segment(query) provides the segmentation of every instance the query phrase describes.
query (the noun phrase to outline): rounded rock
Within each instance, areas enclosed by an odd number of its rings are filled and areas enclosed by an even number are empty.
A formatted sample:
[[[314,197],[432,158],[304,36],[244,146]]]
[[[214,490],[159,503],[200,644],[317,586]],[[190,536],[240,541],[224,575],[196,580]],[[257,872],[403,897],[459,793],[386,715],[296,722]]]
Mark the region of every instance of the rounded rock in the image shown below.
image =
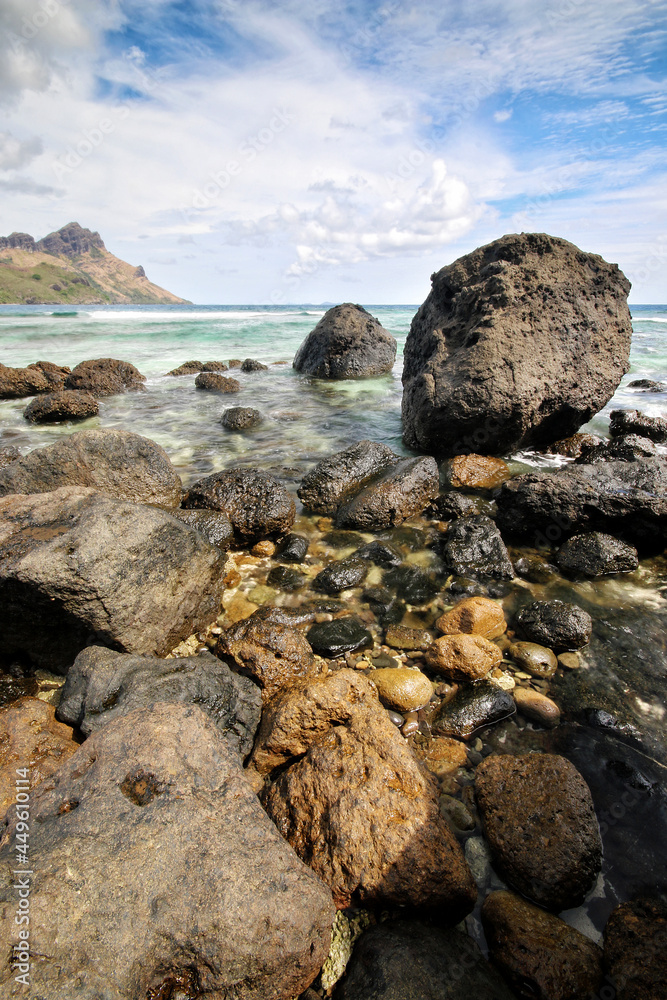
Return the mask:
[[[99,412],[99,405],[96,399],[88,392],[75,390],[64,390],[43,394],[35,397],[23,412],[23,416],[32,423],[53,423],[71,420],[81,420],[96,416]]]
[[[220,510],[227,514],[233,526],[237,540],[244,543],[254,543],[268,537],[279,537],[287,533],[293,524],[296,513],[295,502],[287,490],[271,475],[260,470],[243,468],[225,470],[207,477],[193,484],[183,500],[182,506],[187,509],[205,509]]]
[[[480,635],[487,639],[495,639],[502,635],[507,629],[507,624],[501,605],[494,601],[480,596],[475,596],[462,601],[449,611],[442,615],[435,623],[435,627],[445,634],[454,634],[463,633]]]
[[[226,429],[236,431],[245,430],[258,425],[262,420],[261,414],[258,410],[248,407],[232,407],[224,411],[221,418],[221,423]]]
[[[431,668],[449,678],[473,681],[486,677],[488,673],[502,662],[502,655],[497,645],[478,635],[457,634],[459,635],[446,635],[434,641],[426,651],[425,658]]]
[[[347,379],[377,376],[390,372],[396,357],[396,340],[378,321],[359,305],[347,303],[330,308],[302,343],[295,356],[292,366],[298,371],[318,378],[335,379]]]
[[[401,712],[415,711],[425,706],[431,699],[433,692],[433,686],[431,682],[421,671],[414,669],[389,667],[374,670],[369,676],[377,688],[380,699],[386,707]]]
[[[546,696],[530,688],[516,687],[513,691],[513,696],[518,709],[521,713],[531,721],[536,722],[547,728],[555,728],[559,723],[561,714],[558,705]]]
[[[611,574],[632,572],[637,569],[639,562],[636,548],[608,534],[600,532],[589,532],[572,537],[561,546],[557,556],[557,562],[561,570],[574,574],[594,577]]]
[[[554,601],[537,601],[523,607],[516,616],[516,627],[524,639],[552,649],[557,653],[577,649],[587,645],[590,640],[592,629],[592,616],[576,605],[556,600]]]
[[[508,653],[514,662],[523,670],[532,676],[540,678],[550,678],[556,672],[558,661],[554,653],[549,649],[532,642],[516,642],[509,646]]]
[[[475,454],[465,454],[456,456],[450,461],[448,469],[449,479],[452,487],[457,488],[480,489],[493,489],[499,486],[510,477],[510,469],[502,459]]]

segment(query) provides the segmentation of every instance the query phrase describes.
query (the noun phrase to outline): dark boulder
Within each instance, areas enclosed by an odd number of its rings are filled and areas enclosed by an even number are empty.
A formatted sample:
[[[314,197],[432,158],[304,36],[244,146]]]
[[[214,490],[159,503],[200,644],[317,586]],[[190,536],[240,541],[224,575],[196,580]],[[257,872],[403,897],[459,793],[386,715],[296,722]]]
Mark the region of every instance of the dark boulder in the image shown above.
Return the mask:
[[[533,473],[515,478],[504,484],[497,497],[497,522],[503,533],[529,539],[538,547],[547,547],[556,542],[561,542],[576,531],[601,531],[649,546],[659,545],[667,535],[667,460],[660,458],[629,462],[605,462],[589,465],[571,465],[552,473]]]
[[[237,542],[244,544],[252,544],[264,538],[280,537],[288,533],[295,519],[295,502],[287,490],[271,474],[258,470],[241,468],[224,470],[198,481],[188,491],[181,505],[186,509],[206,509],[219,510],[226,514],[233,526]]]
[[[536,601],[522,607],[516,616],[515,621],[516,630],[527,641],[552,649],[557,653],[581,648],[589,643],[592,631],[592,619],[588,613],[576,605],[560,601]]]
[[[298,371],[315,377],[327,379],[348,379],[378,376],[390,372],[395,361],[397,345],[393,336],[372,316],[360,306],[347,303],[329,309],[298,349],[292,365]]]
[[[12,496],[0,500],[0,615],[4,623],[0,636],[0,651],[7,656],[25,655],[37,666],[65,673],[80,650],[94,641],[127,652],[163,655],[198,628],[206,627],[218,615],[223,587],[224,554],[208,543],[200,534],[160,509],[111,498],[85,488],[64,488],[24,497]]]
[[[64,384],[64,388],[89,392],[98,399],[127,391],[139,391],[143,390],[146,379],[132,364],[114,359],[108,358],[101,358],[82,362],[74,368],[66,378]]]
[[[562,545],[557,555],[557,563],[562,570],[572,574],[593,577],[610,574],[632,572],[638,568],[638,553],[634,547],[612,536],[599,532],[591,532],[574,536]]]
[[[477,803],[495,863],[502,877],[525,896],[547,909],[557,911],[579,906],[596,881],[601,866],[602,850],[599,829],[589,788],[575,767],[562,756],[540,753],[519,756],[494,754],[484,759],[476,769],[475,790]]]
[[[397,461],[398,457],[386,446],[366,439],[357,444],[334,454],[318,463],[314,469],[304,477],[297,493],[303,505],[307,510],[324,515],[334,515],[340,506],[348,499],[356,494],[376,476],[382,473]]]
[[[423,512],[423,516],[436,520],[451,521],[457,518],[483,514],[489,516],[490,510],[494,508],[491,503],[478,497],[472,497],[464,495],[455,491],[451,491],[440,495],[433,500]]]
[[[432,276],[432,291],[416,314],[405,346],[403,410],[404,440],[408,446],[433,454],[449,455],[482,450],[487,454],[504,454],[526,446],[542,447],[574,432],[606,404],[628,369],[632,326],[626,299],[630,285],[618,268],[562,239],[539,233],[507,235],[463,257]]]
[[[202,367],[202,372],[213,372],[228,371],[228,365],[221,361],[209,361],[204,363]]]
[[[222,392],[239,391],[230,387],[230,382],[234,382],[237,380],[231,380],[215,371],[206,371],[204,370],[195,377],[195,387],[201,390]]]
[[[199,532],[212,544],[222,549],[228,549],[234,540],[234,529],[228,517],[220,511],[204,510],[187,510],[179,508],[170,512],[174,516]]]
[[[307,638],[313,650],[321,656],[335,658],[341,656],[345,653],[362,648],[373,647],[373,636],[356,616],[348,616],[331,621],[318,623],[312,626],[307,633]]]
[[[656,442],[661,443],[667,441],[667,419],[660,417],[653,417],[636,410],[613,410],[610,415],[610,436],[615,437],[630,434],[634,434],[648,438]]]
[[[636,434],[626,434],[621,436],[615,437],[608,441],[600,441],[594,445],[583,447],[580,454],[576,460],[577,464],[592,464],[603,461],[635,461],[656,456],[658,452],[656,445],[650,438]]]
[[[254,359],[247,358],[241,363],[240,368],[242,372],[247,373],[262,371],[267,371],[269,367]]]
[[[317,574],[313,581],[312,586],[314,590],[327,594],[334,594],[361,584],[368,573],[368,563],[363,559],[352,558],[334,561]]]
[[[177,507],[181,500],[182,490],[181,481],[164,450],[152,440],[128,431],[112,429],[81,430],[45,448],[36,449],[22,457],[0,472],[0,495],[46,493],[64,486],[90,487],[115,498],[162,507],[167,509]]]
[[[307,555],[309,543],[307,538],[298,534],[291,533],[284,538],[278,547],[277,556],[281,562],[292,563],[302,563]]]
[[[482,680],[472,684],[465,685],[458,690],[452,699],[444,704],[432,721],[433,731],[443,736],[466,739],[478,730],[515,714],[516,707],[511,694],[489,681]]]
[[[81,420],[96,416],[99,412],[99,405],[97,401],[90,393],[76,390],[64,390],[42,394],[34,398],[24,411],[23,416],[32,423],[52,423],[73,420]]]
[[[595,435],[584,433],[576,433],[566,438],[562,439],[556,441],[545,448],[545,453],[559,455],[570,458],[577,459],[584,453],[604,444],[603,439]]]
[[[450,523],[449,528],[440,545],[440,550],[446,569],[457,575],[482,580],[492,579],[499,580],[514,579],[514,572],[510,558],[498,528],[490,518],[482,515],[458,518]]]
[[[648,379],[639,379],[628,383],[628,388],[632,388],[641,391],[656,393],[667,392],[667,384]]]
[[[123,654],[98,646],[89,646],[80,653],[68,673],[57,711],[57,719],[79,728],[85,737],[115,719],[135,709],[150,710],[156,702],[180,702],[184,704],[198,704],[211,718],[233,748],[244,757],[250,752],[261,715],[261,698],[259,689],[253,681],[230,670],[228,666],[209,653],[183,658],[164,658]]]
[[[422,511],[432,499],[437,496],[439,488],[439,473],[436,461],[430,457],[399,460],[339,507],[335,516],[335,523],[337,527],[365,530],[376,530],[391,527]]]
[[[663,896],[643,896],[622,904],[611,913],[604,932],[604,961],[605,971],[616,988],[615,997],[619,1000],[667,1000],[667,902]]]
[[[262,416],[260,412],[254,408],[238,406],[226,409],[223,413],[220,421],[223,427],[229,430],[236,431],[246,430],[257,425],[262,422]]]

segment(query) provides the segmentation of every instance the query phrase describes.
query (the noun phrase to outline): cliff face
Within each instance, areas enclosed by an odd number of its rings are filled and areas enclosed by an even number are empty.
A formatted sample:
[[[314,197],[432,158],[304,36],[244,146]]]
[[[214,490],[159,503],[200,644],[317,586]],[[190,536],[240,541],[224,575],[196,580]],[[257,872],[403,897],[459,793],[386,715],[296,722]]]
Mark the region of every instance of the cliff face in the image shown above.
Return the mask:
[[[126,263],[109,252],[99,234],[72,222],[38,241],[26,233],[13,233],[7,237],[0,237],[0,303],[25,304],[178,304],[186,301],[147,280],[143,267]]]

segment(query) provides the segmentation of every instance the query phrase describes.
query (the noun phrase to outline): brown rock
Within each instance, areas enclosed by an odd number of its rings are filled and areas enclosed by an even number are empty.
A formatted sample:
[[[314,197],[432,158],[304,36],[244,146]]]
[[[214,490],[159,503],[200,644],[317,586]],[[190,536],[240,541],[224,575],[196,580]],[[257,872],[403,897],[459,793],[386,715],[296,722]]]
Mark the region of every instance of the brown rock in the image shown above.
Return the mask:
[[[557,660],[558,664],[568,670],[575,670],[580,668],[581,664],[580,655],[576,652],[566,652],[558,655]]]
[[[348,721],[327,731],[309,746],[304,757],[285,771],[263,795],[264,806],[284,837],[332,890],[337,907],[346,908],[354,900],[362,904],[436,908],[439,919],[453,924],[473,908],[477,891],[457,840],[440,814],[433,784],[423,775],[410,750],[377,700],[351,712]]]
[[[475,681],[484,677],[502,661],[502,654],[497,645],[479,635],[457,634],[459,635],[446,635],[436,639],[426,651],[425,660],[430,667],[449,678]]]
[[[497,867],[507,882],[532,900],[549,909],[560,910],[580,905],[595,881],[601,866],[601,845],[599,829],[589,789],[579,772],[564,758],[558,755],[535,753],[522,756],[490,755],[477,767],[475,783],[476,796],[484,827]]]
[[[257,682],[263,690],[263,698],[268,699],[299,678],[313,675],[316,671],[313,651],[305,637],[300,631],[287,625],[273,624],[253,615],[235,624],[220,636],[215,652],[219,655],[232,657],[238,668]]]
[[[66,378],[64,384],[64,389],[69,389],[87,391],[97,398],[105,397],[126,391],[132,391],[143,390],[146,379],[131,363],[109,358],[101,358],[82,362],[74,368]]]
[[[94,397],[90,393],[76,390],[64,390],[43,394],[34,398],[24,411],[23,416],[32,423],[50,423],[71,420],[81,420],[97,415],[99,411],[99,405]]]
[[[610,916],[604,932],[604,967],[615,988],[617,1000],[667,1000],[667,907],[664,898],[639,897],[617,907]]]
[[[506,631],[507,625],[502,607],[497,602],[481,596],[475,596],[463,600],[453,608],[441,616],[435,623],[436,628],[445,634],[467,633],[480,635],[488,639],[496,639]]]
[[[577,458],[581,455],[583,450],[592,448],[603,443],[602,439],[594,435],[583,433],[576,433],[566,438],[561,439],[548,446],[545,450],[547,454],[555,454],[573,458]]]
[[[39,369],[33,368],[13,368],[0,364],[0,399],[11,399],[22,398],[50,391],[53,387],[46,374]]]
[[[522,641],[511,644],[507,653],[520,669],[538,678],[551,678],[558,668],[558,660],[553,651],[536,643]]]
[[[501,459],[475,454],[462,454],[454,457],[449,464],[449,478],[452,487],[457,488],[482,489],[493,489],[499,486],[510,477],[510,471],[506,463]]]
[[[270,557],[274,555],[276,550],[276,546],[275,543],[267,539],[255,543],[251,550],[251,554],[258,557]]]
[[[16,768],[29,768],[31,790],[56,771],[64,761],[79,748],[72,738],[73,730],[68,726],[56,721],[54,707],[37,698],[24,697],[0,710],[0,818],[4,816],[7,809],[16,799]]]
[[[458,740],[446,737],[434,737],[425,749],[415,748],[415,752],[433,774],[440,778],[452,773],[467,764],[467,750],[465,745]]]
[[[395,649],[417,651],[424,651],[431,645],[433,638],[427,630],[423,629],[416,629],[398,625],[392,625],[387,628],[385,635],[385,644]]]
[[[21,453],[18,447],[10,445],[6,446],[0,448],[0,470],[4,469],[13,462],[21,457]]]
[[[173,376],[177,377],[183,375],[196,374],[204,370],[204,366],[200,361],[192,360],[184,363],[167,373],[168,376]]]
[[[417,710],[429,703],[433,693],[433,686],[430,680],[420,671],[416,669],[400,668],[383,668],[372,671],[369,675],[370,680],[374,683],[377,688],[380,699],[385,706],[400,712]]]
[[[481,913],[482,921],[493,961],[499,968],[517,995],[524,1000],[575,1000],[595,994],[602,981],[601,951],[592,941],[557,917],[544,911],[510,892],[502,891],[493,893],[486,898]]]
[[[557,704],[547,697],[531,688],[515,687],[512,693],[518,709],[525,717],[548,728],[552,728],[558,725],[560,721],[560,710]]]

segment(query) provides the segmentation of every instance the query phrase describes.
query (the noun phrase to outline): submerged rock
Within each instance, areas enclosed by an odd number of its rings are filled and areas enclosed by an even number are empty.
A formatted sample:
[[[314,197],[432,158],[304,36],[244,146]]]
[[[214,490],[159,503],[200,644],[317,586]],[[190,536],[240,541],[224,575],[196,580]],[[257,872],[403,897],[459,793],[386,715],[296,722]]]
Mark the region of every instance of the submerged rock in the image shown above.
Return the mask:
[[[632,572],[637,569],[639,563],[637,550],[632,546],[612,536],[599,532],[591,532],[577,535],[568,540],[559,550],[557,556],[558,565],[562,570],[574,574],[593,577],[610,574]]]
[[[5,623],[0,635],[0,649],[7,655],[26,654],[34,664],[65,673],[79,651],[93,640],[127,652],[164,655],[197,628],[206,627],[219,611],[223,582],[224,554],[183,523],[160,510],[107,497],[90,489],[62,488],[56,491],[23,497],[12,496],[0,500],[0,612]]]
[[[30,859],[40,878],[31,884],[30,949],[43,958],[32,966],[30,986],[44,1000],[140,997],[165,995],[170,981],[186,970],[198,993],[236,996],[240,1000],[269,996],[290,1000],[311,983],[328,953],[334,911],[329,890],[297,857],[263,811],[234,753],[211,719],[197,706],[158,704],[148,713],[140,709],[109,723],[87,740],[50,780],[31,794]],[[14,819],[0,853],[0,938],[13,940],[17,890],[13,889]],[[4,997],[23,997],[26,988],[14,981],[15,972],[7,962],[0,971]]]
[[[399,458],[386,446],[366,439],[319,462],[313,470],[305,476],[297,492],[298,496],[306,510],[325,515],[333,515],[344,502],[362,489],[371,479],[384,471]]]
[[[557,658],[552,650],[534,642],[523,642],[519,641],[509,645],[507,653],[520,669],[538,678],[551,678],[557,670],[558,664]]]
[[[613,410],[610,415],[610,425],[609,430],[612,438],[630,434],[648,438],[656,442],[661,443],[667,441],[667,419],[660,417],[653,417],[636,410]]]
[[[518,997],[524,1000],[572,1000],[579,997],[591,997],[597,993],[602,981],[601,951],[592,941],[560,919],[531,904],[510,892],[502,891],[488,895],[480,912],[493,963],[499,968]]]
[[[23,697],[14,703],[0,709],[0,802],[0,816],[4,817],[9,806],[16,801],[17,785],[17,768],[29,767],[29,783],[30,791],[55,772],[78,748],[78,744],[74,742],[72,728],[55,720],[54,707],[37,698]]]
[[[375,669],[367,675],[377,688],[380,699],[386,707],[402,712],[416,711],[427,705],[433,694],[433,684],[420,670],[396,667]]]
[[[292,592],[300,589],[306,584],[307,578],[304,573],[290,566],[279,565],[272,568],[267,577],[267,585],[271,587],[275,587],[287,592]]]
[[[109,358],[101,358],[82,362],[76,366],[66,378],[64,384],[64,389],[80,390],[88,392],[97,398],[101,398],[128,391],[138,391],[143,390],[146,379],[131,363]]]
[[[603,444],[603,439],[597,436],[586,433],[576,433],[568,437],[554,442],[545,448],[545,453],[559,455],[575,459],[580,457],[584,452],[597,447]]]
[[[307,555],[309,543],[307,537],[297,534],[291,533],[282,540],[277,551],[277,556],[281,562],[292,563],[302,563]]]
[[[516,626],[519,633],[528,641],[548,648],[558,653],[581,648],[589,643],[592,630],[592,616],[576,605],[556,600],[554,601],[536,601],[522,607],[516,616]]]
[[[268,366],[254,359],[247,358],[241,362],[240,370],[245,373],[250,373],[260,371],[269,371]]]
[[[368,572],[368,564],[365,560],[352,558],[334,561],[317,574],[312,583],[312,589],[327,594],[335,594],[347,589],[355,587],[362,583]]]
[[[605,970],[616,988],[617,1000],[665,1000],[667,994],[667,905],[663,896],[642,896],[620,905],[611,913],[604,932],[604,962]]]
[[[380,567],[386,569],[402,565],[403,559],[401,553],[396,547],[390,544],[375,540],[365,544],[355,551],[354,557],[367,560]]]
[[[302,632],[292,626],[276,623],[264,616],[254,614],[233,625],[220,636],[215,651],[220,656],[231,657],[239,670],[253,678],[260,686],[266,699],[271,697],[300,678],[313,675],[317,671],[311,646]]]
[[[663,392],[667,391],[667,384],[653,380],[647,379],[639,379],[628,383],[628,388],[633,388],[641,391],[652,392]]]
[[[503,454],[528,446],[540,447],[574,432],[607,403],[628,368],[632,326],[626,299],[630,285],[618,268],[596,255],[585,253],[567,241],[542,233],[508,235],[463,257],[432,276],[432,291],[414,318],[405,347],[403,410],[404,438],[407,446],[444,456],[483,449],[487,454]]]
[[[515,714],[516,708],[511,694],[489,681],[481,680],[474,684],[461,687],[450,701],[446,702],[437,713],[432,722],[433,731],[444,736],[466,739],[479,729]]]
[[[330,308],[300,346],[293,361],[293,367],[298,371],[318,378],[333,379],[346,379],[372,377],[390,372],[395,361],[397,346],[396,340],[378,321],[359,305],[346,303]]]
[[[417,629],[401,626],[397,624],[392,624],[387,628],[385,636],[385,643],[392,648],[403,650],[419,650],[424,651],[431,645],[433,638],[431,634],[425,629]]]
[[[556,911],[579,906],[594,883],[600,870],[602,850],[598,825],[589,788],[580,774],[569,761],[559,755],[535,753],[522,756],[490,755],[477,767],[475,782],[476,797],[487,839],[500,874],[524,895],[548,909]]]
[[[44,448],[34,450],[0,471],[0,495],[48,493],[63,487],[90,487],[111,497],[169,509],[179,506],[182,494],[181,481],[164,450],[152,440],[128,431],[112,429],[81,430]]]
[[[45,372],[38,368],[30,366],[25,368],[13,368],[0,364],[0,399],[12,399],[23,398],[41,393],[48,393],[62,386],[63,378],[56,386]]]
[[[83,420],[99,414],[99,405],[93,396],[86,392],[71,390],[63,390],[55,392],[45,393],[35,398],[25,409],[23,415],[28,421],[35,423],[52,423],[70,420]]]
[[[195,387],[200,390],[223,392],[234,392],[239,391],[240,385],[236,380],[225,377],[214,371],[209,371],[203,370],[195,377]]]
[[[560,709],[556,703],[544,695],[528,687],[515,687],[512,692],[517,708],[526,718],[547,728],[552,728],[558,725],[560,721]]]
[[[163,658],[121,654],[103,647],[89,646],[80,653],[68,673],[57,712],[58,719],[79,728],[85,737],[115,719],[136,709],[150,710],[157,701],[199,705],[211,718],[232,747],[244,757],[251,751],[261,712],[261,697],[258,687],[249,679],[233,672],[217,658],[207,653],[185,658]]]
[[[307,638],[314,651],[322,656],[334,658],[355,650],[368,647],[373,645],[373,638],[371,634],[356,616],[348,616],[328,622],[317,623],[310,628],[307,634]]]
[[[198,481],[190,489],[183,500],[182,506],[187,509],[207,509],[220,510],[226,514],[233,526],[237,542],[250,545],[264,538],[279,537],[288,533],[294,521],[296,512],[294,500],[286,489],[271,474],[255,469],[238,468],[225,470]]]
[[[263,421],[262,415],[258,410],[248,407],[233,407],[225,410],[222,415],[220,422],[226,429],[236,431],[244,430],[256,426]]]
[[[200,361],[192,360],[184,363],[167,373],[168,376],[179,376],[192,374],[196,374],[203,371],[204,366]]]
[[[514,571],[507,550],[497,527],[490,518],[482,515],[478,515],[455,519],[451,524],[441,543],[441,553],[446,569],[455,574],[480,580],[508,580],[514,578]]]
[[[410,604],[419,606],[427,603],[437,594],[438,588],[433,576],[418,567],[402,565],[388,570],[384,575],[383,581],[386,587],[395,592],[400,599]]]
[[[335,523],[337,527],[365,530],[376,530],[393,526],[422,511],[439,492],[439,471],[435,459],[426,457],[399,460],[339,507],[335,516]]]

